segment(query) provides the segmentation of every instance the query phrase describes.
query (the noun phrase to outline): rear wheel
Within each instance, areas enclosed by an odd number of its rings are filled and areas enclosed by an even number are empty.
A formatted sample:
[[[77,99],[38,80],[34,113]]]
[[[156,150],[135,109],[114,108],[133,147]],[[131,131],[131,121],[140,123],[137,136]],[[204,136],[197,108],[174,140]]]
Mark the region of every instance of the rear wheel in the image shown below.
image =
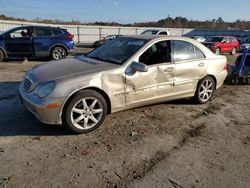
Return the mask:
[[[1,63],[4,59],[4,54],[2,50],[0,50],[0,61]]]
[[[65,58],[67,54],[66,50],[62,47],[58,47],[60,46],[53,48],[52,53],[51,51],[51,56],[53,60],[57,60],[64,59]]]
[[[67,128],[73,132],[78,134],[91,132],[92,131],[96,129],[101,125],[104,120],[107,113],[107,105],[106,101],[103,96],[99,93],[95,91],[91,90],[84,90],[76,95],[68,104],[64,110],[62,117],[63,125]]]
[[[206,103],[213,97],[215,89],[215,83],[212,77],[208,76],[199,81],[197,88],[196,93],[194,98],[197,103],[202,104]]]
[[[237,48],[235,47],[234,46],[231,52],[231,55],[235,55],[237,52]]]
[[[221,53],[221,49],[220,48],[216,48],[215,53],[216,55],[220,55]]]

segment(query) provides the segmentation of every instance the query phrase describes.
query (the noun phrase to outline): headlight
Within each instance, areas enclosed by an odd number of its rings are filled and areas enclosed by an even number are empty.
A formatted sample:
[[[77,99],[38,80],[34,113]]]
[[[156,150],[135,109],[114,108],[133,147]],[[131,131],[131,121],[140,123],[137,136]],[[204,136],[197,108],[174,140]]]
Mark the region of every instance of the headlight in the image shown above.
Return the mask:
[[[48,82],[40,84],[36,87],[33,93],[35,95],[39,97],[39,98],[43,98],[47,96],[52,93],[52,92],[54,89],[56,85],[55,82],[51,81],[53,82]]]

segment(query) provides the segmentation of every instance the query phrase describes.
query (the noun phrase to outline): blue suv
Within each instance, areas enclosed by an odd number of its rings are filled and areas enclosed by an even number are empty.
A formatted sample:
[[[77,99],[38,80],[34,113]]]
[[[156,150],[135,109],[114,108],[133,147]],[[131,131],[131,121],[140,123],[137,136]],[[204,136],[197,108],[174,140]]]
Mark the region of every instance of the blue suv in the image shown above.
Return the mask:
[[[19,27],[11,29],[5,32],[0,35],[0,62],[6,58],[17,57],[50,57],[55,60],[63,59],[64,58],[73,51],[74,47],[73,36],[65,29],[49,27],[35,26],[22,26],[24,27]]]

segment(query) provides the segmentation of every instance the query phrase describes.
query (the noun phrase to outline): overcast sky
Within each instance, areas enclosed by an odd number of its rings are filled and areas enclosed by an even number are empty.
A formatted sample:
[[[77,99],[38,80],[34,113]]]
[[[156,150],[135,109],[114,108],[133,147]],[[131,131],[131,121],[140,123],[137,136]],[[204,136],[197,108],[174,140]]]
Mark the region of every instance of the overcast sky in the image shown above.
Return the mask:
[[[242,0],[238,1],[234,0],[60,0],[14,0],[0,0],[0,14],[21,18],[33,19],[38,17],[44,19],[58,19],[68,21],[73,20],[78,20],[82,22],[89,22],[102,21],[126,23],[142,22],[147,21],[157,21],[160,19],[166,18],[168,15],[172,17],[180,16],[195,20],[210,20],[214,18],[222,17],[226,21],[234,21],[237,19],[246,20],[250,21],[249,6],[250,8],[250,0]]]

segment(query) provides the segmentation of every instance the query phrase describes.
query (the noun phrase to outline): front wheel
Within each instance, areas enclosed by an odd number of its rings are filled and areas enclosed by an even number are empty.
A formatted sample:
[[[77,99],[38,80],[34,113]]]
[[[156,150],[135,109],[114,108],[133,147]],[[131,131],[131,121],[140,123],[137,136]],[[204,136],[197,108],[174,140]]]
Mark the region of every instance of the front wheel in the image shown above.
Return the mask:
[[[199,81],[195,95],[194,99],[195,99],[196,102],[200,104],[204,104],[206,103],[213,97],[215,89],[215,84],[214,80],[210,77],[208,77],[210,76],[206,77]]]
[[[57,47],[53,48],[53,49],[51,53],[51,56],[53,60],[57,60],[64,59],[65,58],[67,54],[66,50],[62,47]]]
[[[95,91],[91,90],[85,90],[75,95],[76,96],[69,102],[64,110],[62,118],[63,124],[64,126],[73,132],[78,134],[91,132],[98,128],[102,123],[104,120],[107,113],[107,105],[106,101],[103,96],[99,93]]]

